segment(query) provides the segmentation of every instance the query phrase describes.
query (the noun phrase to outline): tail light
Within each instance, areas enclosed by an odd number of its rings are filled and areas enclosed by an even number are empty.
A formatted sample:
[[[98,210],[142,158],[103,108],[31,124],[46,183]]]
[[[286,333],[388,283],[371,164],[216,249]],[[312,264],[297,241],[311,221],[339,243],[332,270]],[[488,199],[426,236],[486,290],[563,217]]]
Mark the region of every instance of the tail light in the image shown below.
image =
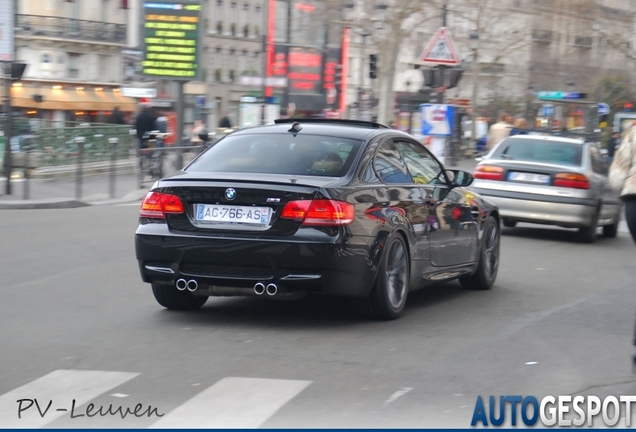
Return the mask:
[[[588,180],[585,176],[581,174],[571,173],[560,173],[555,175],[554,186],[567,188],[584,189],[589,189],[590,185]]]
[[[184,212],[184,208],[180,198],[175,195],[156,192],[149,192],[144,199],[141,205],[140,217],[149,218],[165,218],[165,214],[179,214]]]
[[[476,179],[493,180],[498,181],[503,180],[504,176],[504,170],[502,167],[491,165],[481,165],[476,167],[474,174],[474,178]]]
[[[284,207],[281,213],[281,218],[299,220],[306,226],[341,226],[350,224],[354,221],[355,209],[353,205],[349,203],[340,201],[324,199],[317,199],[315,200],[300,200],[288,202]]]

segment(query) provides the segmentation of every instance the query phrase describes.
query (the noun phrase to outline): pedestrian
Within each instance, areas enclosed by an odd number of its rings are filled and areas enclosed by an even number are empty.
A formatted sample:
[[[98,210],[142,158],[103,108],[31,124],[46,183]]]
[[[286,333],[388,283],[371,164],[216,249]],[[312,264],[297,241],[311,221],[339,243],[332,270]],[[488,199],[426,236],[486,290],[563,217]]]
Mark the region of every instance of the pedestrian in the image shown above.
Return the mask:
[[[156,126],[156,119],[150,108],[147,104],[141,104],[141,111],[137,117],[135,123],[136,135],[139,141],[139,147],[140,149],[144,148],[143,138],[146,133],[155,130]]]
[[[616,149],[619,143],[619,133],[617,132],[613,132],[607,143],[607,158],[610,163],[613,161]]]
[[[509,116],[505,113],[501,113],[498,118],[498,122],[491,125],[488,133],[488,137],[487,141],[488,151],[492,150],[498,143],[510,135],[511,130],[512,126],[509,122]]]
[[[631,236],[636,244],[636,127],[633,125],[614,154],[614,158],[609,170],[609,181],[612,188],[620,193],[620,197],[625,205],[625,217]]]
[[[231,128],[232,126],[231,121],[229,117],[229,114],[226,113],[219,123],[219,127],[222,128]]]
[[[200,119],[196,119],[192,128],[190,136],[190,141],[193,146],[199,146],[204,144],[206,142],[202,138],[206,133],[205,125],[203,123]]]
[[[620,145],[614,154],[614,158],[609,170],[609,181],[612,188],[619,192],[621,200],[624,202],[625,210],[625,217],[629,231],[635,244],[636,244],[636,126],[632,126],[625,136]],[[632,359],[634,367],[636,365],[636,350]],[[633,344],[636,346],[636,327]]]
[[[115,107],[111,114],[108,121],[109,123],[122,125],[126,124],[122,111],[120,111],[119,107]]]
[[[526,135],[529,133],[524,129],[527,129],[527,121],[523,118],[516,118],[514,121],[510,135]]]

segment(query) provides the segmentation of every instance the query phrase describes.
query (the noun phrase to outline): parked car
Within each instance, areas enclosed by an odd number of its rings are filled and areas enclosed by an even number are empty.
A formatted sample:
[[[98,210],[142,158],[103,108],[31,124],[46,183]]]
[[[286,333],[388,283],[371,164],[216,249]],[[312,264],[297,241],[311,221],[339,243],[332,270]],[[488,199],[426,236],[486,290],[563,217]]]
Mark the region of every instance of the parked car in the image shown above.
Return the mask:
[[[597,143],[588,142],[584,139],[545,135],[516,135],[505,139],[480,161],[474,173],[475,181],[471,186],[472,190],[482,195],[498,206],[505,227],[514,227],[519,221],[579,229],[581,237],[585,242],[594,242],[597,236],[597,227],[602,227],[606,237],[616,237],[622,206],[618,195],[609,185],[607,177],[609,165],[601,153]]]
[[[143,201],[135,237],[136,253],[142,280],[150,284],[157,302],[168,309],[199,309],[210,296],[253,296],[268,297],[311,292],[332,295],[365,298],[374,316],[391,320],[402,315],[409,292],[439,281],[457,279],[468,289],[489,290],[495,281],[499,262],[500,226],[498,209],[465,188],[474,180],[470,173],[447,169],[421,144],[410,135],[375,123],[321,119],[283,119],[269,125],[240,130],[218,140],[179,173],[156,182]]]

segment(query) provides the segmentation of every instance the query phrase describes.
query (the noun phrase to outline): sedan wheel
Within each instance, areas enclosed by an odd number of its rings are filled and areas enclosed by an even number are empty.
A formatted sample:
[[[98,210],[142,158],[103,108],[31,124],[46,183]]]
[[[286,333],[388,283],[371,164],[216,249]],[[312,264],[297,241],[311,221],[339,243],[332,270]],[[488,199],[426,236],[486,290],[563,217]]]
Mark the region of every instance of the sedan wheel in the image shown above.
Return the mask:
[[[371,312],[374,317],[382,319],[395,319],[400,317],[405,306],[409,288],[410,272],[409,257],[405,242],[399,234],[388,241],[388,247],[382,259],[380,267],[377,276],[374,288],[368,300],[368,305]]]
[[[460,278],[461,285],[465,288],[476,290],[486,290],[491,288],[495,281],[497,276],[500,256],[500,230],[499,225],[491,215],[485,222],[479,266],[476,272],[472,275],[466,277]]]
[[[617,213],[614,220],[612,224],[610,225],[603,226],[603,235],[608,238],[614,238],[617,236],[619,223],[620,223],[620,217],[622,210],[622,206]]]
[[[173,310],[195,310],[201,308],[209,298],[206,296],[195,296],[187,291],[178,291],[175,286],[168,285],[152,284],[152,290],[156,300],[161,306]]]

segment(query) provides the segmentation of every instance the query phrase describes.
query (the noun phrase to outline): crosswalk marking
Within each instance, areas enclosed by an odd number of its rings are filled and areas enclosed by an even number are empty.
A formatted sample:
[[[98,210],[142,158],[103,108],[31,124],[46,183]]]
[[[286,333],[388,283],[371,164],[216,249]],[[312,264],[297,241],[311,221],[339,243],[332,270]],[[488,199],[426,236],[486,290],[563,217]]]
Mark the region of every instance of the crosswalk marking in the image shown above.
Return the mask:
[[[180,406],[152,425],[151,428],[256,428],[260,426],[283,406],[311,384],[311,381],[250,378],[226,377]]]
[[[60,417],[67,415],[70,411],[74,399],[77,407],[139,375],[139,373],[99,371],[65,370],[57,370],[38,379],[0,396],[0,425],[4,428],[40,428]],[[23,399],[22,406],[21,418],[17,417],[19,405],[17,401]],[[38,405],[34,404],[37,399]],[[32,400],[33,404],[29,405]]]

